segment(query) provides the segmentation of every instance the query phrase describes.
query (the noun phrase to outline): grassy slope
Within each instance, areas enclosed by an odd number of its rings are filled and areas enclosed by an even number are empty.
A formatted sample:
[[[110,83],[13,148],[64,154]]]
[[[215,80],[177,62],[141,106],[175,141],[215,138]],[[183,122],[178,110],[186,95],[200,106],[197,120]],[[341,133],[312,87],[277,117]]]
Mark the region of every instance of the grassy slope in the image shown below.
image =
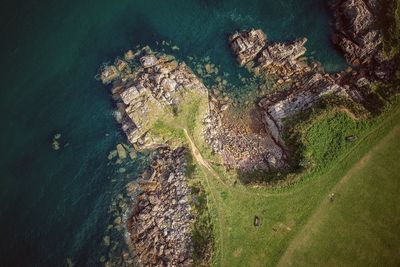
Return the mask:
[[[175,110],[166,110],[161,114],[156,114],[157,119],[152,126],[150,130],[151,135],[161,139],[165,142],[173,146],[180,145],[185,142],[185,136],[183,130],[185,127],[189,132],[193,132],[195,127],[200,127],[196,125],[201,123],[200,118],[203,118],[208,107],[207,96],[206,92],[202,92],[187,90],[181,97],[181,102]]]
[[[280,262],[282,266],[314,266],[323,264],[325,266],[398,266],[400,262],[399,246],[400,242],[400,206],[396,205],[400,202],[400,167],[399,163],[400,151],[400,126],[397,126],[356,164],[352,168],[333,190],[337,197],[332,201],[325,199],[297,237],[292,242],[289,249]]]

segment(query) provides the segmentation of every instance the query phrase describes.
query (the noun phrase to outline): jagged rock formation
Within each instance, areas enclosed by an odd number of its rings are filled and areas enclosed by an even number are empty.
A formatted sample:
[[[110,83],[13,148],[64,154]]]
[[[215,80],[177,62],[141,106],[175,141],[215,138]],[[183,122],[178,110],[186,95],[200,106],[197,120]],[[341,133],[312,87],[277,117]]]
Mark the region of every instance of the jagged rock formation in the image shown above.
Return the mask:
[[[380,8],[380,4],[375,0],[370,0],[366,1],[360,0],[340,0],[332,3],[332,7],[334,11],[335,25],[337,31],[333,36],[333,41],[343,52],[347,61],[352,65],[358,66],[383,61],[382,49],[383,38],[382,34],[376,27],[376,12],[379,12]]]
[[[268,133],[280,149],[271,149],[267,152],[269,165],[285,166],[285,146],[282,136],[284,120],[309,108],[323,97],[329,95],[340,95],[362,105],[367,110],[373,113],[383,106],[383,101],[371,90],[371,83],[378,81],[386,82],[391,80],[395,69],[392,62],[384,58],[382,47],[383,37],[376,24],[379,13],[382,9],[380,2],[375,0],[337,0],[332,4],[337,32],[333,36],[333,42],[340,47],[349,63],[358,67],[358,69],[334,74],[327,74],[315,63],[307,63],[302,57],[306,51],[305,45],[307,38],[287,43],[269,43],[261,30],[252,30],[236,33],[230,38],[232,50],[240,62],[248,63],[252,61],[252,71],[257,74],[263,74],[277,78],[277,85],[285,85],[287,89],[264,97],[257,103],[261,110],[262,120]],[[219,140],[224,140],[221,136]]]
[[[259,67],[263,70],[267,70],[268,73],[273,74],[277,74],[283,77],[285,80],[295,73],[300,72],[304,69],[305,65],[298,59],[305,54],[306,50],[304,46],[308,39],[304,38],[290,43],[277,43],[267,44],[265,48],[262,52],[260,56],[258,61]],[[257,70],[260,72],[261,70]]]
[[[304,73],[301,79],[294,85],[292,87],[289,92],[281,92],[261,99],[258,105],[263,109],[263,117],[265,125],[273,137],[276,142],[283,146],[284,146],[284,141],[282,137],[283,123],[284,119],[288,118],[300,112],[309,108],[324,96],[331,94],[339,94],[346,95],[344,89],[335,83],[335,81],[328,75],[324,75],[319,72],[311,72]]]
[[[264,97],[259,101],[258,105],[261,109],[262,116],[266,131],[280,148],[285,152],[285,146],[282,136],[284,120],[309,108],[325,96],[334,95],[342,96],[362,105],[367,110],[373,113],[383,105],[381,99],[370,89],[370,84],[375,81],[389,81],[393,72],[393,63],[384,59],[382,51],[382,35],[376,28],[377,12],[381,9],[378,1],[348,0],[335,1],[332,6],[335,15],[337,32],[334,36],[333,40],[344,52],[349,63],[361,67],[357,70],[332,74],[327,74],[315,63],[309,63],[304,60],[306,38],[287,43],[269,43],[266,39],[265,34],[260,33],[261,30],[251,30],[234,34],[235,38],[229,38],[236,40],[231,46],[234,53],[240,61],[244,55],[250,55],[245,58],[253,62],[251,70],[256,74],[263,74],[277,79],[277,85],[285,85],[287,89]],[[272,150],[269,162],[278,160],[284,161],[283,153]],[[246,45],[237,46],[238,39]],[[259,40],[255,36],[263,36]]]
[[[190,191],[185,176],[186,163],[185,158],[186,149],[181,147],[174,150],[165,147],[157,150],[151,164],[150,178],[143,180],[139,183],[139,190],[133,210],[128,222],[129,238],[135,253],[137,263],[141,266],[192,266],[193,262],[191,258],[191,254],[193,250],[191,235],[191,225],[194,220],[189,202]]]
[[[284,120],[296,114],[309,108],[323,97],[332,94],[348,96],[348,90],[337,83],[338,77],[324,73],[316,63],[309,63],[304,60],[306,38],[286,43],[271,43],[267,41],[266,36],[262,31],[254,30],[242,31],[229,38],[233,51],[241,65],[252,62],[252,70],[258,74],[266,74],[277,78],[277,84],[285,84],[290,88],[265,97],[260,100],[257,107],[248,111],[248,120],[244,122],[236,119],[235,115],[229,116],[229,110],[224,102],[211,95],[210,100],[210,115],[206,118],[205,137],[214,152],[219,153],[227,166],[244,171],[259,169],[267,170],[284,168],[288,166],[289,155],[282,135]]]
[[[123,131],[126,133],[128,140],[138,148],[145,148],[158,142],[152,139],[147,133],[157,117],[156,115],[164,112],[163,107],[179,104],[182,94],[186,90],[197,90],[206,93],[207,89],[198,78],[185,63],[177,62],[172,56],[162,55],[157,55],[147,48],[145,48],[135,53],[131,51],[126,53],[124,60],[118,59],[114,65],[104,67],[102,71],[101,78],[104,83],[108,83],[112,82],[112,90],[113,98],[118,101],[117,104],[119,116]]]
[[[232,35],[229,39],[231,43],[232,48],[236,51],[236,56],[238,61],[240,65],[244,65],[255,58],[265,45],[266,41],[266,35],[260,30],[252,30],[250,31],[246,31],[238,32]]]
[[[292,42],[284,43],[271,43],[266,40],[265,34],[260,33],[262,30],[248,30],[250,31],[233,34],[237,38],[229,38],[237,41],[239,38],[241,43],[246,43],[246,46],[239,46],[234,43],[231,43],[232,50],[238,58],[242,58],[242,55],[250,55],[247,59],[253,60],[253,66],[252,71],[257,74],[265,74],[271,77],[276,77],[278,85],[286,84],[289,89],[265,97],[260,100],[258,104],[259,109],[255,113],[261,114],[260,117],[264,127],[263,142],[265,149],[256,151],[263,151],[257,155],[263,158],[264,162],[258,161],[266,166],[276,168],[283,168],[287,165],[288,153],[282,135],[283,125],[284,120],[310,107],[324,96],[331,94],[338,94],[347,95],[346,90],[336,82],[337,78],[325,73],[319,68],[318,64],[306,62],[303,57],[306,51],[305,44],[308,40],[304,38]],[[223,147],[226,142],[224,136],[228,135],[221,129],[219,136],[220,147]],[[248,151],[252,151],[253,146],[247,146]],[[262,40],[254,38],[254,36],[262,36]],[[250,45],[254,40],[258,44]],[[253,160],[257,158],[256,156],[252,155]]]
[[[396,64],[392,59],[386,58],[383,49],[383,34],[379,26],[378,20],[382,14],[383,6],[384,2],[375,0],[338,0],[332,1],[331,6],[334,15],[336,32],[333,35],[333,41],[343,52],[347,62],[356,67],[351,72],[342,76],[339,82],[347,91],[352,100],[361,104],[372,113],[378,112],[383,105],[382,100],[370,89],[370,84],[376,82],[390,82],[393,78],[396,68]]]

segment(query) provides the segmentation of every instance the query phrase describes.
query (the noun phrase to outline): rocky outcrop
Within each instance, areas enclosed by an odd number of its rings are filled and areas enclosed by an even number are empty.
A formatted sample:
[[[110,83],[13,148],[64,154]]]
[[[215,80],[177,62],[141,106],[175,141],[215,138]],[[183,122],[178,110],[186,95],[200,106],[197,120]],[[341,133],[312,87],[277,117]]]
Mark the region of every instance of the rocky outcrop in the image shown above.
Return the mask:
[[[254,73],[276,78],[278,86],[286,86],[288,89],[266,96],[259,101],[258,105],[259,109],[256,113],[261,114],[261,120],[265,128],[264,143],[271,143],[263,151],[264,158],[270,167],[281,168],[287,166],[288,153],[284,142],[282,133],[284,124],[284,120],[292,116],[309,108],[323,97],[330,94],[339,94],[347,96],[349,92],[337,82],[337,77],[324,73],[318,64],[305,61],[303,57],[306,52],[305,46],[307,39],[303,38],[292,42],[282,43],[272,43],[265,41],[264,46],[260,48],[260,42],[257,40],[257,48],[258,54],[252,54],[253,65],[252,70]],[[262,30],[249,30],[247,35],[241,31],[241,36],[248,36],[252,32],[259,32]],[[242,52],[231,45],[235,54],[239,57]],[[250,43],[247,47],[253,47]],[[265,34],[258,34],[264,37]],[[247,37],[247,41],[252,40]],[[229,136],[226,132],[224,136]]]
[[[344,88],[340,86],[327,74],[323,74],[311,71],[302,75],[289,91],[280,92],[264,98],[259,101],[258,105],[263,111],[263,117],[265,125],[277,143],[284,147],[284,141],[282,137],[283,125],[284,120],[311,107],[323,97],[330,94],[341,94],[347,97],[347,93]]]
[[[335,27],[336,31],[333,35],[333,41],[343,52],[347,62],[355,67],[339,81],[345,88],[352,100],[361,104],[373,114],[379,113],[384,104],[381,98],[374,93],[369,84],[384,82],[382,83],[388,83],[392,81],[397,68],[397,64],[394,59],[386,56],[383,49],[383,33],[378,21],[383,19],[382,16],[388,15],[383,12],[385,1],[369,0],[337,0],[331,2],[331,6],[335,20]]]
[[[151,174],[149,178],[140,181],[137,195],[132,214],[128,222],[129,242],[133,248],[136,255],[136,261],[141,266],[192,266],[193,262],[191,258],[193,247],[191,236],[191,225],[194,220],[189,202],[190,192],[185,176],[186,165],[185,156],[187,152],[185,148],[178,148],[174,150],[167,148],[159,148],[155,153],[152,161],[150,170],[148,170]]]
[[[236,55],[236,57],[240,65],[244,65],[255,58],[258,54],[264,47],[266,43],[266,35],[260,30],[253,29],[249,31],[244,31],[238,32],[234,34],[229,38],[231,46]]]
[[[242,31],[234,34],[229,39],[233,51],[241,65],[248,64],[254,73],[274,77],[279,85],[288,87],[288,89],[263,97],[254,108],[241,111],[240,120],[237,113],[232,113],[226,96],[222,97],[215,93],[210,93],[210,114],[205,120],[204,136],[211,148],[223,158],[226,166],[243,171],[283,169],[288,166],[289,153],[284,142],[282,133],[284,125],[284,120],[298,113],[308,109],[326,95],[337,94],[348,96],[348,91],[337,82],[337,78],[323,72],[317,63],[308,63],[303,57],[306,52],[305,45],[308,39],[304,38],[292,42],[282,43],[276,43],[268,42],[266,36],[260,29],[254,29],[247,31]]]
[[[303,56],[306,52],[305,44],[308,39],[304,38],[293,42],[281,43],[270,43],[260,31],[252,29],[246,32],[235,33],[230,39],[233,51],[240,61],[244,59],[254,73],[258,75],[264,75],[269,78],[275,77],[277,86],[286,88],[275,93],[266,96],[260,100],[258,104],[263,122],[267,133],[281,150],[269,148],[268,152],[269,158],[268,162],[278,162],[277,166],[284,167],[286,151],[282,133],[285,120],[301,112],[305,111],[326,96],[336,95],[344,97],[359,104],[372,114],[377,113],[384,104],[381,98],[375,94],[371,88],[372,83],[378,81],[390,81],[395,69],[392,62],[384,59],[382,48],[382,33],[376,28],[377,16],[382,9],[380,1],[370,0],[338,0],[331,5],[334,10],[335,24],[337,31],[334,36],[333,41],[340,47],[349,63],[358,67],[346,72],[331,74],[326,74],[318,64],[304,60]],[[231,42],[241,37],[242,43],[247,44],[240,46]],[[214,141],[214,147],[221,147],[221,142]],[[263,39],[255,38],[255,33]],[[229,136],[226,132],[224,136]]]
[[[305,53],[306,49],[304,46],[308,39],[304,38],[293,42],[283,43],[270,43],[266,45],[260,56],[258,60],[260,70],[255,70],[259,72],[266,70],[270,74],[276,74],[279,76],[284,78],[285,80],[295,73],[300,72],[306,67],[306,64],[299,60]]]
[[[347,61],[352,65],[357,66],[376,63],[377,62],[383,62],[382,48],[383,38],[382,33],[376,28],[377,16],[377,12],[380,10],[378,1],[350,0],[340,0],[332,3],[332,7],[334,11],[335,23],[335,27],[337,31],[333,36],[333,41],[343,52]]]
[[[112,90],[113,97],[117,102],[118,112],[122,128],[130,142],[139,148],[144,148],[150,145],[155,145],[156,141],[152,139],[147,133],[156,119],[158,114],[162,114],[166,106],[178,105],[185,90],[198,90],[206,93],[207,89],[198,78],[185,63],[178,62],[172,56],[155,54],[150,49],[146,47],[134,53],[131,51],[126,53],[124,60],[118,59],[115,64],[106,66],[102,68],[101,78],[104,83],[108,83],[112,82]]]
[[[282,126],[282,120],[285,116],[277,112],[268,111],[262,105],[242,112],[244,118],[238,119],[238,114],[231,114],[227,101],[211,93],[210,98],[210,114],[205,120],[205,127],[204,132],[206,140],[212,149],[222,157],[226,166],[243,171],[280,169],[287,167],[288,154],[280,134]],[[312,69],[303,62],[302,57],[306,51],[304,44],[308,41],[304,38],[290,43],[268,43],[265,33],[258,29],[234,33],[229,39],[231,47],[240,65],[249,64],[256,73],[268,72],[277,76],[284,82],[292,80],[294,75],[299,75]],[[292,104],[288,101],[283,112],[295,112],[301,110],[301,104]],[[276,111],[281,104],[276,100]],[[317,99],[310,98],[310,103]],[[294,94],[292,99],[297,98]],[[267,103],[272,103],[272,99]],[[299,83],[299,91],[301,91]]]

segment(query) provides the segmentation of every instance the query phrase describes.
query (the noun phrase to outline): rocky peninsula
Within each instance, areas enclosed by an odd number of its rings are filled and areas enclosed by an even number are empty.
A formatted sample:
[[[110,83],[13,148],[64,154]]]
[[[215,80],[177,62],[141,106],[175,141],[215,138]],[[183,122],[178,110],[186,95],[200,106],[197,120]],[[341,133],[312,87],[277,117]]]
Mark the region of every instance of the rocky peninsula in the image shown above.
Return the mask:
[[[116,103],[117,110],[115,116],[131,145],[138,151],[151,150],[153,155],[149,168],[145,171],[137,184],[132,184],[127,188],[133,200],[131,213],[128,217],[127,230],[129,237],[127,241],[132,250],[136,263],[142,266],[193,266],[193,244],[191,240],[192,228],[196,213],[192,211],[191,204],[192,193],[189,187],[186,175],[186,157],[188,153],[186,148],[170,144],[155,128],[161,131],[167,131],[168,127],[156,127],[157,123],[167,120],[174,121],[180,108],[188,98],[195,96],[207,100],[207,89],[200,80],[185,63],[178,62],[174,57],[153,52],[150,48],[144,47],[135,52],[129,51],[125,54],[123,59],[118,58],[113,65],[102,66],[100,78],[104,84],[112,84],[111,93]],[[176,131],[183,130],[176,126]]]
[[[260,96],[247,111],[247,121],[237,121],[232,111],[232,99],[215,91],[209,90],[187,65],[171,56],[154,52],[148,47],[128,52],[112,64],[103,66],[101,70],[101,79],[104,84],[112,84],[111,93],[117,108],[116,117],[132,146],[139,151],[149,149],[154,152],[150,166],[131,193],[134,201],[127,225],[129,236],[128,241],[134,252],[137,263],[142,266],[193,266],[193,247],[191,228],[196,219],[190,200],[193,196],[188,183],[186,155],[187,140],[172,144],[164,137],[185,138],[181,131],[187,128],[194,116],[185,116],[183,124],[179,110],[187,104],[187,98],[196,95],[194,102],[205,100],[207,104],[204,111],[196,115],[201,121],[201,138],[215,154],[221,158],[225,167],[244,172],[257,170],[268,171],[289,169],[291,152],[285,141],[285,132],[288,121],[299,114],[305,113],[324,99],[341,99],[361,107],[366,116],[372,116],[382,109],[384,101],[373,89],[374,84],[391,82],[396,71],[394,58],[386,57],[383,48],[383,34],[376,24],[382,7],[380,2],[375,0],[341,0],[330,3],[336,23],[332,41],[343,53],[350,67],[345,71],[334,73],[326,73],[319,63],[305,58],[307,41],[305,37],[288,42],[280,43],[271,42],[260,28],[236,32],[229,37],[229,43],[239,64],[248,68],[254,75],[273,81],[275,90],[269,94]],[[163,121],[170,121],[172,126],[165,126]]]

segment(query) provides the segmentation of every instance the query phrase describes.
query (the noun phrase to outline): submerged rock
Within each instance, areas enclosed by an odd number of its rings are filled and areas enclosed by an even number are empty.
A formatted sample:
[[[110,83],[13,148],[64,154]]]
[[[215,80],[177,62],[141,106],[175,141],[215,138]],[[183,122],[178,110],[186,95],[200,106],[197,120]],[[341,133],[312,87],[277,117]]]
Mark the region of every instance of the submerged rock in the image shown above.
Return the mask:
[[[120,225],[122,222],[122,218],[118,216],[118,218],[117,216],[114,220],[114,224],[116,225]]]
[[[110,236],[106,236],[103,238],[103,242],[106,247],[110,246]]]
[[[129,151],[129,156],[131,160],[135,160],[136,158],[136,152],[135,151],[131,151],[130,153]]]
[[[111,151],[110,151],[107,158],[109,159],[107,160],[111,160],[117,156],[118,154],[117,150],[113,150]]]
[[[127,153],[125,149],[122,144],[118,144],[116,147],[119,159],[122,159],[120,160],[126,159],[127,155]]]
[[[74,264],[71,258],[67,258],[66,262],[67,260],[67,267],[73,267],[74,265]]]
[[[112,65],[110,66],[105,66],[102,71],[100,76],[101,80],[104,84],[107,84],[113,81],[119,77],[119,73],[116,67]]]
[[[60,149],[60,145],[59,140],[61,138],[61,134],[59,133],[58,133],[54,135],[52,142],[52,146],[53,150],[58,150]]]
[[[58,141],[54,140],[52,144],[53,149],[55,150],[59,150],[60,149],[60,145]]]

